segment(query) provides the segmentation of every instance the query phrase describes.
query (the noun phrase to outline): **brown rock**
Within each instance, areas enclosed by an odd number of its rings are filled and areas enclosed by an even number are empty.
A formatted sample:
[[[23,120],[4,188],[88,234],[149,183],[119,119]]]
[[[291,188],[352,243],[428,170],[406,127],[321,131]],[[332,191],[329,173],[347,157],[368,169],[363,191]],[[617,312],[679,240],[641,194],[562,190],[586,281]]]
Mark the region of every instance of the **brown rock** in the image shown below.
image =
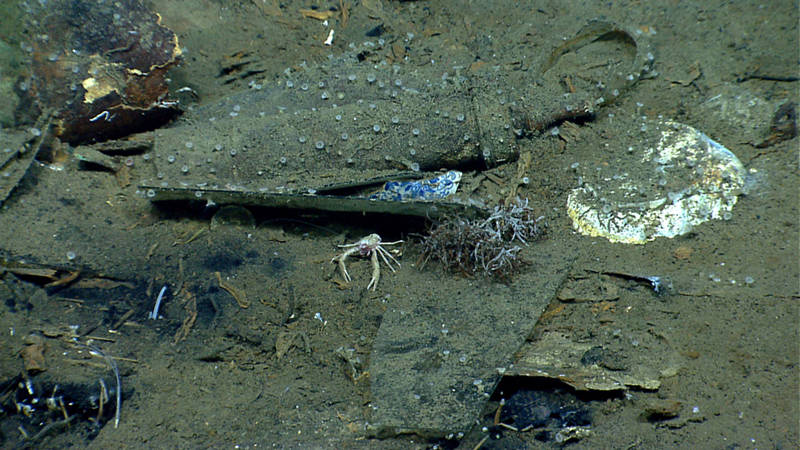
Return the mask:
[[[680,401],[667,399],[657,399],[649,402],[645,407],[642,415],[644,419],[650,422],[655,422],[672,419],[678,417],[679,415],[682,404]]]
[[[681,246],[676,248],[673,252],[673,256],[677,259],[682,260],[688,260],[693,252],[693,248],[686,246]]]
[[[45,348],[44,344],[38,343],[27,345],[21,350],[20,355],[22,357],[25,371],[29,374],[35,374],[46,370],[46,366],[44,354]]]

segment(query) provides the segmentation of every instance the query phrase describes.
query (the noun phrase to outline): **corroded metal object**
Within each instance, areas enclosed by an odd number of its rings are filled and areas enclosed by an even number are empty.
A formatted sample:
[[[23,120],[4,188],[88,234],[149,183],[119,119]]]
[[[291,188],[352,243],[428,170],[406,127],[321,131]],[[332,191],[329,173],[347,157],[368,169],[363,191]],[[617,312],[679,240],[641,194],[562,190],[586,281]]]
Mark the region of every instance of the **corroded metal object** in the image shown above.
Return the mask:
[[[151,200],[156,202],[198,200],[220,204],[254,206],[273,208],[301,209],[334,212],[350,212],[415,216],[434,219],[444,216],[459,216],[473,219],[487,216],[488,211],[475,205],[462,204],[457,202],[416,200],[396,201],[372,200],[366,197],[314,194],[255,192],[251,191],[199,188],[175,188],[151,186],[139,186]]]
[[[160,24],[161,17],[145,8],[139,0],[120,0],[111,2],[56,0],[47,2],[46,10],[34,12],[42,17],[37,24],[37,37],[32,44],[32,64],[33,72],[30,89],[40,109],[53,109],[58,112],[54,124],[55,134],[63,141],[74,143],[111,139],[160,126],[179,112],[175,103],[166,100],[168,90],[165,80],[166,71],[177,63],[181,53],[177,37],[173,32]]]
[[[556,48],[537,70],[545,83],[564,83],[569,90],[564,96],[570,100],[559,102],[542,102],[540,98],[533,97],[523,98],[519,105],[513,106],[517,126],[529,133],[538,133],[557,122],[590,116],[600,107],[613,103],[641,79],[654,76],[653,67],[655,56],[641,29],[632,30],[602,19],[593,19],[581,28],[574,37],[566,41]],[[571,52],[577,55],[573,58],[562,60],[562,56]]]
[[[184,193],[186,200],[205,198],[212,190],[215,196],[226,190],[231,197],[238,192],[249,199],[289,195],[308,204],[308,195],[321,195],[327,186],[381,177],[390,178],[403,170],[429,177],[441,169],[485,169],[516,160],[521,139],[569,118],[585,117],[618,96],[651,70],[653,55],[636,35],[608,22],[594,21],[571,41],[557,48],[552,55],[542,55],[541,70],[508,71],[499,66],[473,70],[462,67],[443,68],[433,65],[418,67],[391,65],[378,55],[385,50],[382,43],[367,42],[352,46],[350,51],[313,66],[301,64],[299,70],[287,69],[279,79],[187,113],[172,127],[156,131],[153,160],[155,177],[142,183],[143,190],[153,191],[152,200],[174,199]],[[614,43],[608,51],[624,54],[601,73],[605,83],[594,83],[577,93],[564,93],[560,83],[563,71],[581,71],[578,67],[559,63],[561,55],[601,41]],[[368,196],[374,192],[331,193],[331,195]]]

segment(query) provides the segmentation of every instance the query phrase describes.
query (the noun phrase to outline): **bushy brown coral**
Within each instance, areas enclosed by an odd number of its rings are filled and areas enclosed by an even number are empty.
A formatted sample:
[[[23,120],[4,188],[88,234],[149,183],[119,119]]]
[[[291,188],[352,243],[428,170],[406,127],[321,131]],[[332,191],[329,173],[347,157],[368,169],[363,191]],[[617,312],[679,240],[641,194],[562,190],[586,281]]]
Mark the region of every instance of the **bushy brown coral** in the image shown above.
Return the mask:
[[[523,245],[540,237],[544,231],[543,217],[534,218],[533,210],[528,206],[528,201],[517,198],[515,202],[505,205],[497,205],[488,218],[471,220],[460,217],[447,217],[431,227],[428,234],[421,239],[423,250],[423,265],[430,260],[438,260],[448,269],[471,276],[480,273],[508,281],[524,262],[518,255]]]

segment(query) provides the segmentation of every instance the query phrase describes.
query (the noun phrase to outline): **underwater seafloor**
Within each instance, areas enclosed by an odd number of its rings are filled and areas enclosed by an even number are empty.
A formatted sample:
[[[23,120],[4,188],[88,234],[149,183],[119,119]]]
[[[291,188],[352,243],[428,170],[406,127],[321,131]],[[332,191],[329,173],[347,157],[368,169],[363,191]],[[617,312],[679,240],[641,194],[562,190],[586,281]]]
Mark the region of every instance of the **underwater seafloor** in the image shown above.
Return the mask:
[[[5,259],[0,277],[0,446],[52,448],[69,446],[110,447],[501,448],[792,448],[800,442],[798,164],[795,109],[786,109],[782,138],[771,127],[780,108],[798,102],[798,6],[797,2],[388,1],[314,2],[162,0],[144,2],[178,38],[184,55],[168,75],[171,95],[180,98],[184,116],[154,133],[163,145],[119,155],[117,163],[86,164],[71,156],[35,160],[0,208],[0,251]],[[419,244],[431,221],[389,215],[274,208],[235,208],[223,217],[213,204],[153,203],[139,185],[194,176],[202,161],[183,164],[202,147],[224,146],[257,129],[263,92],[294,79],[321,95],[310,74],[350,73],[337,65],[341,55],[360,54],[369,66],[410,75],[394,86],[402,93],[425,83],[415,73],[481,76],[488,70],[507,72],[509,83],[519,81],[546,55],[598,18],[632,31],[617,44],[646,39],[653,68],[596,113],[514,141],[525,164],[514,160],[486,169],[464,163],[462,189],[488,207],[513,194],[524,199],[547,226],[544,235],[519,247],[520,270],[506,279],[446,269]],[[596,174],[615,166],[618,139],[649,119],[687,123],[732,151],[747,170],[746,187],[724,220],[710,220],[681,235],[632,245],[578,234],[567,211],[568,194]],[[25,72],[27,41],[41,40],[42,31],[23,1],[2,10],[20,26],[3,25],[4,148],[11,145],[8,130],[34,127],[33,122],[13,123],[8,109],[23,109],[36,92],[9,87],[8,80]],[[399,244],[395,273],[383,263],[376,291],[366,289],[373,271],[369,259],[348,257],[349,284],[332,259],[372,232]],[[327,177],[326,163],[294,162],[280,148],[265,148],[266,161],[291,160],[263,167],[264,174],[299,184]],[[408,130],[398,138],[385,129],[369,148],[377,152],[429,125],[459,122],[420,107],[399,113]],[[241,128],[197,125],[192,114],[214,105],[241,116]],[[594,66],[564,55],[563,66],[576,72],[562,81],[565,90],[593,83]],[[122,404],[115,427],[117,389],[111,359],[120,374]],[[368,119],[374,106],[365,102],[348,105]],[[158,319],[147,316],[165,285]],[[630,55],[624,52],[599,59],[599,66]],[[672,284],[654,293],[652,276]],[[181,147],[181,126],[196,128]],[[390,159],[369,154],[359,163]],[[499,96],[522,85],[488,92]],[[543,92],[543,104],[560,99]],[[69,13],[32,8],[38,14]],[[334,29],[331,46],[322,44]]]

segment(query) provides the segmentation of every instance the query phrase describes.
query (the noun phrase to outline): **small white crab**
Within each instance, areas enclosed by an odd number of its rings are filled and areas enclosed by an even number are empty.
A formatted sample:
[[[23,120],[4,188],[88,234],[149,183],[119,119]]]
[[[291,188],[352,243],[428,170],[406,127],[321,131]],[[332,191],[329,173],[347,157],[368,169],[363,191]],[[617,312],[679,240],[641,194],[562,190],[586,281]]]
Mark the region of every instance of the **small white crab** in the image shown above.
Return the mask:
[[[343,253],[332,258],[331,262],[338,262],[340,268],[344,279],[348,283],[352,280],[346,269],[345,262],[347,257],[356,253],[363,257],[370,256],[373,268],[372,277],[366,289],[376,291],[378,281],[380,277],[380,268],[378,258],[378,254],[393,273],[395,270],[390,262],[393,262],[400,268],[400,263],[385,249],[381,246],[398,244],[403,242],[402,240],[391,242],[382,242],[381,237],[377,234],[373,233],[361,239],[357,243],[339,245],[340,248],[348,248]]]

